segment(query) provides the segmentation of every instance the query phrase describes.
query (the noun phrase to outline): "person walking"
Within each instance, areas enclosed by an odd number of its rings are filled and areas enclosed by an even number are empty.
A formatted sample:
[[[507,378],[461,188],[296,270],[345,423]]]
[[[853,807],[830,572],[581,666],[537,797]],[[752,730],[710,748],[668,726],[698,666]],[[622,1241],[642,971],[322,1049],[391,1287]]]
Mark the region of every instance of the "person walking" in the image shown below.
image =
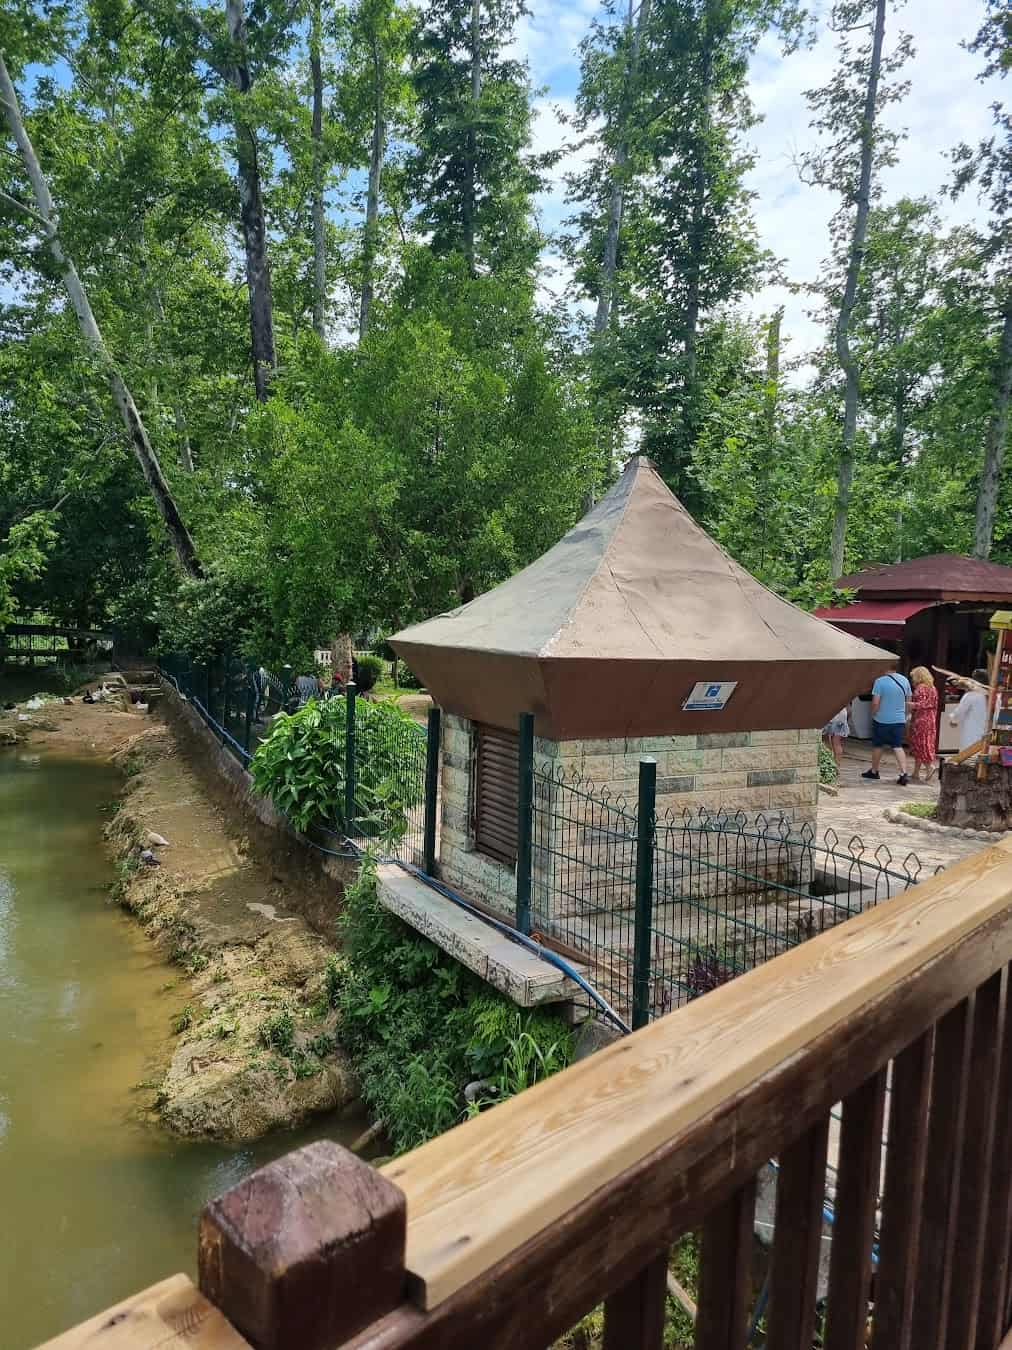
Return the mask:
[[[911,671],[910,680],[913,690],[911,702],[910,745],[911,754],[914,760],[913,782],[920,782],[922,765],[925,771],[923,781],[930,782],[935,775],[937,764],[938,726],[938,695],[933,676],[926,667],[918,666]]]
[[[872,690],[872,767],[861,775],[865,779],[880,780],[879,768],[883,751],[886,747],[892,751],[898,770],[898,785],[906,786],[908,781],[906,757],[903,746],[908,705],[912,697],[911,685],[905,676],[896,672],[895,663],[893,669],[875,680]]]
[[[950,717],[950,724],[959,728],[959,752],[964,752],[987,734],[987,717],[988,693],[986,687],[989,679],[987,669],[978,669],[973,672],[973,679],[978,687],[970,688],[963,694],[958,705]]]

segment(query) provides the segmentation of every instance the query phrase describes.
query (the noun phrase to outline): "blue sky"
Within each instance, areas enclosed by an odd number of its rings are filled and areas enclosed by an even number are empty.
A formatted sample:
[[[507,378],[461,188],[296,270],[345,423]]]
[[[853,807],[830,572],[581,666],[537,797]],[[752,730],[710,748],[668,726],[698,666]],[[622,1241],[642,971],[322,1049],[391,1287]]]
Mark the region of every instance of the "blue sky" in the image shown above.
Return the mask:
[[[984,86],[975,78],[981,62],[960,45],[975,34],[985,10],[981,0],[911,0],[888,18],[886,49],[891,49],[901,31],[912,34],[916,54],[904,69],[912,87],[905,101],[886,110],[889,124],[908,130],[897,164],[881,176],[885,201],[904,195],[938,194],[948,174],[945,152],[962,140],[974,142],[991,133],[990,103],[1000,96],[998,81]],[[776,40],[764,41],[751,62],[751,94],[763,121],[748,135],[758,157],[748,185],[757,194],[754,208],[762,243],[785,261],[786,274],[796,284],[814,280],[827,249],[828,224],[839,203],[834,193],[801,185],[793,162],[798,154],[816,144],[803,91],[824,84],[833,71],[837,54],[822,5],[815,47],[782,59]],[[516,52],[528,59],[535,86],[546,85],[549,93],[538,101],[535,135],[539,148],[557,147],[567,139],[555,113],[554,104],[570,111],[578,81],[578,43],[600,6],[592,0],[532,0],[533,13],[521,23],[517,33]],[[784,332],[791,353],[800,355],[820,341],[819,327],[805,314],[811,302],[782,287],[769,287],[749,306],[756,313],[767,313],[779,303],[785,306]],[[564,214],[561,164],[554,189],[542,198],[541,209],[546,228],[556,227]],[[941,203],[944,219],[956,223],[984,217],[972,195],[958,201]],[[549,284],[558,291],[566,286],[564,273]]]

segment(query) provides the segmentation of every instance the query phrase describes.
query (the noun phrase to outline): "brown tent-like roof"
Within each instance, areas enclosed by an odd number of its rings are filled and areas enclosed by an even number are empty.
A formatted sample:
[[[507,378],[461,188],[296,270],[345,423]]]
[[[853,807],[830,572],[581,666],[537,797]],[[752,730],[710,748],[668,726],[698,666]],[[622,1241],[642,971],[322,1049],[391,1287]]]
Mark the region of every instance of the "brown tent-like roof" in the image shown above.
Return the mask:
[[[478,721],[513,729],[521,712],[535,712],[538,733],[554,740],[820,727],[889,665],[890,656],[820,621],[770,592],[731,559],[691,518],[646,457],[633,458],[614,487],[556,546],[512,578],[460,608],[404,630],[391,643],[444,709]],[[688,711],[683,706],[697,682],[738,682],[726,705],[718,710]]]
[[[1012,568],[988,561],[955,554],[942,553],[868,569],[839,579],[835,584],[836,589],[856,590],[861,599],[921,598],[945,601],[1012,603]]]

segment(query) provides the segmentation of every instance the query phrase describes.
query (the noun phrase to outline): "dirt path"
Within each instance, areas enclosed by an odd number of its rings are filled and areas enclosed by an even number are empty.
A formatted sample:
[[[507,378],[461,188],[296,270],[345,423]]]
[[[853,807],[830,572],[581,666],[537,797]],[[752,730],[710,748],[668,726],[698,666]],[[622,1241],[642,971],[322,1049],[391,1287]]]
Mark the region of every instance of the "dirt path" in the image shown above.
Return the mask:
[[[332,949],[301,917],[307,907],[298,879],[252,855],[247,840],[205,790],[168,725],[128,705],[85,705],[50,703],[26,720],[12,719],[18,737],[49,753],[110,757],[124,768],[126,787],[107,834],[118,857],[116,899],[134,914],[181,968],[192,994],[175,1022],[175,1049],[162,1081],[152,1087],[151,1104],[168,1127],[179,1134],[242,1142],[351,1102],[357,1090],[346,1060],[336,1043],[336,1018],[326,992],[337,961]]]

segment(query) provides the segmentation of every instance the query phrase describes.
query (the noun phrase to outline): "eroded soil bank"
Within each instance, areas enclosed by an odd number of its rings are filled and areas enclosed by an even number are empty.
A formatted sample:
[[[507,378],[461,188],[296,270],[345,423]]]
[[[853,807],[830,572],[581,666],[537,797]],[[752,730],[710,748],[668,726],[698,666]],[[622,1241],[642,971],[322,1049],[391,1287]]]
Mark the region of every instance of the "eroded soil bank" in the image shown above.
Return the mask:
[[[166,1019],[173,1018],[172,1060],[149,1080],[149,1106],[175,1134],[234,1142],[253,1140],[273,1129],[298,1125],[313,1115],[347,1106],[356,1096],[354,1077],[336,1041],[336,1017],[327,998],[328,961],[334,962],[333,946],[302,917],[308,913],[331,937],[340,891],[336,883],[275,863],[244,834],[241,814],[229,810],[181,749],[177,736],[164,721],[121,704],[82,705],[78,698],[71,704],[51,703],[16,726],[18,737],[34,748],[112,758],[124,772],[124,787],[106,834],[118,860],[115,899],[135,915],[180,969],[179,983],[166,1000]]]

